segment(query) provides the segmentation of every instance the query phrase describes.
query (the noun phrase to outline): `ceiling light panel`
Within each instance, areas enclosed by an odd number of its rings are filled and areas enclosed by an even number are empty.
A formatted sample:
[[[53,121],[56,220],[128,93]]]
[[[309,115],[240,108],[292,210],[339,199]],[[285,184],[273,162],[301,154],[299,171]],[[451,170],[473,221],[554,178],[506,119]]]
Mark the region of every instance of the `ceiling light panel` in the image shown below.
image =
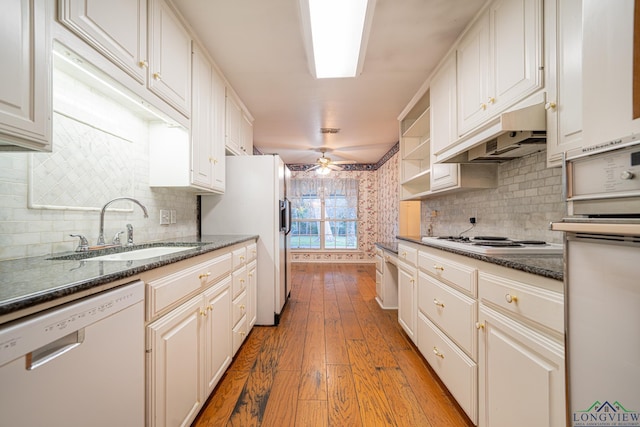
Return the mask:
[[[375,0],[300,0],[303,26],[309,26],[303,30],[305,36],[311,38],[311,48],[312,54],[310,60],[313,64],[316,78],[333,78],[354,77],[360,72],[368,38],[368,31],[371,25],[371,17]]]

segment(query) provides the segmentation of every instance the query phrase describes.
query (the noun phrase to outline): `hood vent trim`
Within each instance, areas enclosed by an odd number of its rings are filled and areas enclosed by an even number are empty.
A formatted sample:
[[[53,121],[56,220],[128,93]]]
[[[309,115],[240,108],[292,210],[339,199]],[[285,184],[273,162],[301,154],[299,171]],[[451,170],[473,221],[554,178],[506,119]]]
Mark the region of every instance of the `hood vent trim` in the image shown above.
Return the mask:
[[[436,163],[498,163],[512,160],[536,152],[546,150],[546,112],[544,108],[544,103],[540,103],[502,113],[484,125],[461,138],[452,146],[440,152],[435,153]]]

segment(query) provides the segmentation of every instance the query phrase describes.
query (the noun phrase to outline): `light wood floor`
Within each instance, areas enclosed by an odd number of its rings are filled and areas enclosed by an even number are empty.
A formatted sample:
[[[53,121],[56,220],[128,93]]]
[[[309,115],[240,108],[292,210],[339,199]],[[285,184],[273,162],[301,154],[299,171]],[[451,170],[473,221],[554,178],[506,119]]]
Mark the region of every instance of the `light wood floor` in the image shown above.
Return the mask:
[[[382,310],[375,300],[375,266],[371,264],[293,264],[291,295],[278,327],[255,327],[236,356],[232,364],[193,425],[198,427],[209,426],[392,426],[431,427],[469,426],[471,425],[397,323],[397,310]]]

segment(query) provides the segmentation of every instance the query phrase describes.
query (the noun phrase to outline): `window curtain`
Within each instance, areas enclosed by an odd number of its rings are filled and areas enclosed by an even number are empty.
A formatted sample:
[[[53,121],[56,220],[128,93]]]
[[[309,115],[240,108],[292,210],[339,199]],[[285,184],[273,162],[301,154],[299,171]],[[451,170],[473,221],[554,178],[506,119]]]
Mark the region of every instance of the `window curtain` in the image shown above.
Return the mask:
[[[322,195],[326,198],[333,196],[340,196],[349,198],[354,204],[357,203],[358,187],[358,180],[351,178],[338,178],[334,179],[318,178],[297,178],[290,181],[290,188],[287,189],[287,196],[291,199],[300,199],[305,196],[314,195]]]

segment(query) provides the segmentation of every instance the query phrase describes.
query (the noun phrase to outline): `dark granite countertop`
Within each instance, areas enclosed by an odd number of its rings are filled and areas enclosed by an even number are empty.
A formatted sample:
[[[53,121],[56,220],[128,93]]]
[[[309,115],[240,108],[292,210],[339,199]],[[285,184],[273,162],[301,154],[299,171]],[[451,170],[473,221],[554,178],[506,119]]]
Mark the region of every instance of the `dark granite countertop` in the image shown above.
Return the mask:
[[[392,242],[376,242],[375,245],[380,248],[387,251],[391,252],[397,255],[398,253],[398,243],[399,242],[396,241]]]
[[[88,290],[95,287],[136,275],[143,272],[219,249],[258,238],[258,235],[214,235],[208,236],[173,239],[146,244],[136,245],[133,249],[157,246],[195,246],[195,248],[168,255],[133,261],[83,261],[81,253],[70,252],[37,257],[0,261],[0,316],[2,316]],[[102,249],[99,254],[114,253],[115,249]],[[59,258],[51,261],[51,257]]]
[[[487,262],[553,279],[563,281],[563,276],[564,266],[563,255],[559,254],[553,255],[525,255],[521,254],[489,255],[478,254],[456,249],[439,247],[422,241],[420,236],[398,236],[398,239],[406,241],[465,256]]]

